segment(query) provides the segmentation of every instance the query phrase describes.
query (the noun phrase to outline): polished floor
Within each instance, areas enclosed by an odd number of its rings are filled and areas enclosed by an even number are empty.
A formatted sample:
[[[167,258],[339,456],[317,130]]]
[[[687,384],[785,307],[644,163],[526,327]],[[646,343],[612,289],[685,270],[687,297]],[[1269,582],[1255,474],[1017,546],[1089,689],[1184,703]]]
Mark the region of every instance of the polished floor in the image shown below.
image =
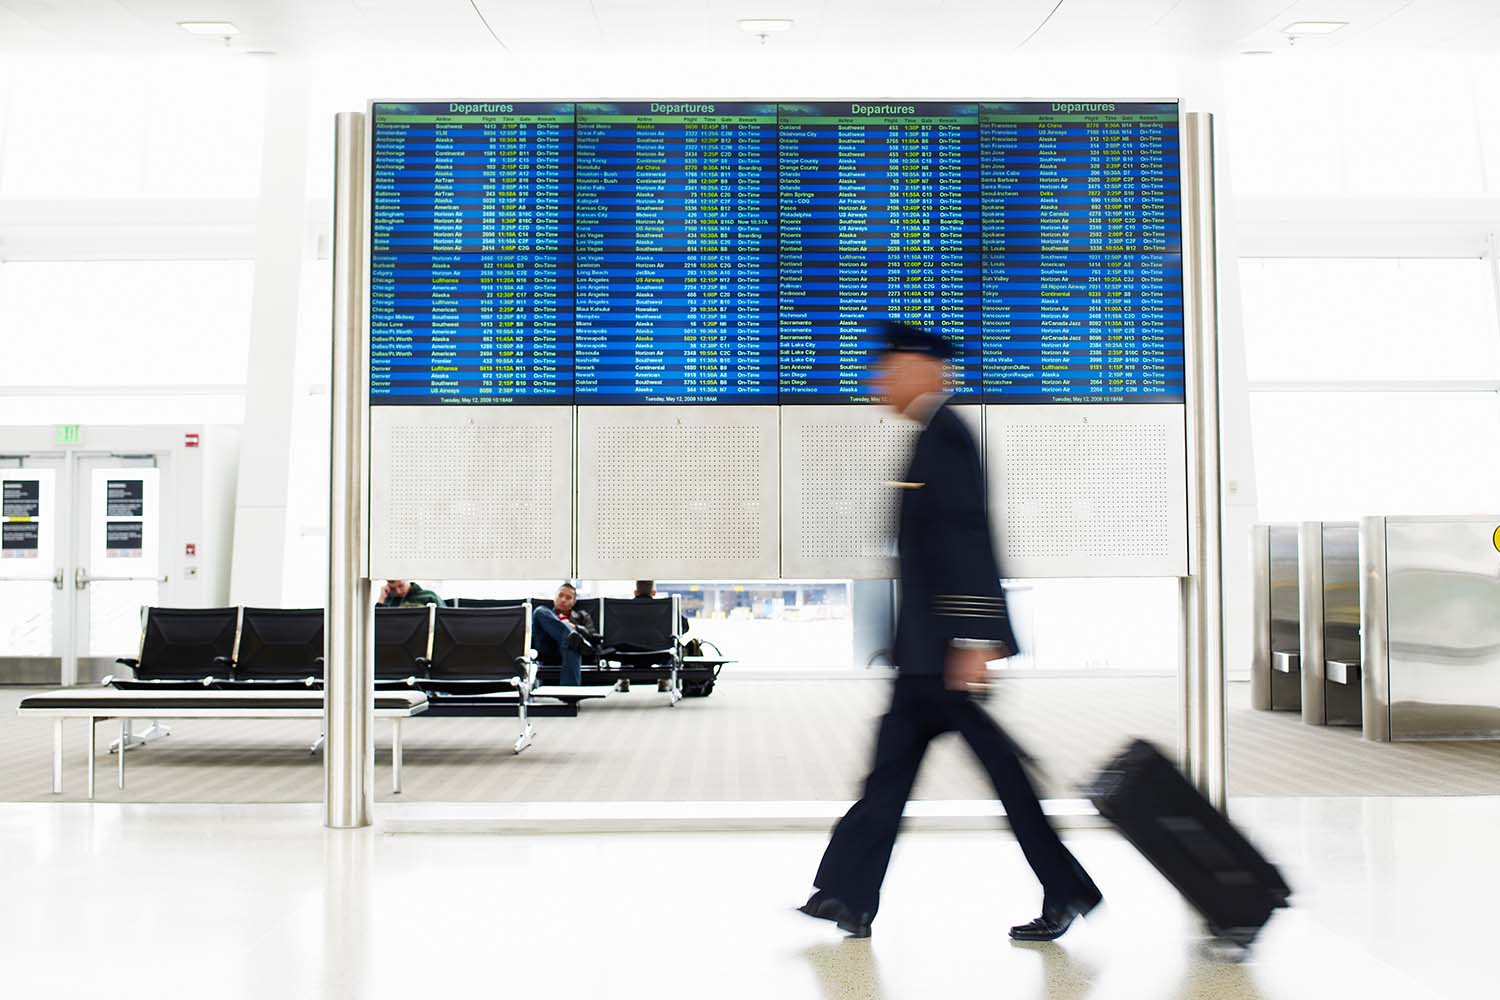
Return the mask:
[[[587,705],[576,719],[538,719],[536,743],[518,758],[508,748],[517,724],[511,719],[415,719],[407,724],[404,800],[436,802],[765,801],[825,801],[852,798],[864,773],[875,718],[883,711],[890,687],[884,679],[774,680],[729,675],[713,696],[667,708],[665,696],[643,689]],[[1295,713],[1255,712],[1248,707],[1248,684],[1231,684],[1229,754],[1231,789],[1235,795],[1500,795],[1500,742],[1367,744],[1356,729],[1305,726]],[[311,802],[321,798],[322,760],[306,753],[319,728],[316,722],[172,721],[173,736],[129,756],[126,789],[116,790],[111,760],[101,753],[118,728],[99,726],[100,800],[134,802]],[[1177,687],[1171,678],[1008,679],[990,704],[1018,740],[1042,760],[1048,794],[1065,797],[1131,735],[1175,746]],[[57,801],[50,791],[51,723],[17,718],[13,709],[24,690],[0,687],[0,801]],[[965,748],[949,736],[936,743],[915,790],[917,798],[948,801],[989,799],[994,794]],[[64,801],[84,798],[84,722],[71,721],[66,728]],[[379,795],[389,798],[388,727],[376,725]]]
[[[1247,963],[1227,963],[1206,951],[1196,921],[1166,884],[1125,843],[1104,830],[1070,834],[1069,841],[1109,896],[1107,907],[1056,945],[1013,946],[1003,937],[1006,924],[1033,915],[1038,895],[1015,842],[996,833],[913,833],[900,843],[873,939],[844,942],[832,927],[794,914],[823,844],[821,834],[664,834],[498,837],[323,831],[315,806],[0,805],[0,967],[5,996],[201,998],[632,997],[918,1000],[931,998],[1295,1000],[1323,997],[1406,1000],[1496,996],[1493,901],[1500,897],[1500,866],[1493,860],[1500,798],[1236,800],[1233,812],[1280,864],[1297,893],[1294,907],[1277,915]]]

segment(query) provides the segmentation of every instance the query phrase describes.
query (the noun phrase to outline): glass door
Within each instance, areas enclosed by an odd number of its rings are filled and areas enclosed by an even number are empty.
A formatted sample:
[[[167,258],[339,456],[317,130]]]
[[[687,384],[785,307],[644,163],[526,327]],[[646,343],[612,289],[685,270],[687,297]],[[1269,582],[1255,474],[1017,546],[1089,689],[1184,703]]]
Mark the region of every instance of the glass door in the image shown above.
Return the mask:
[[[65,458],[61,453],[0,456],[0,684],[54,683],[59,679],[67,636],[68,612],[65,576],[67,532],[60,527],[67,524],[63,490],[66,480]]]
[[[163,502],[162,475],[167,452],[130,455],[78,455],[73,490],[76,516],[73,525],[78,556],[73,572],[75,677],[82,684],[118,672],[114,659],[136,655],[139,647],[143,609],[158,603],[165,564],[161,527]]]

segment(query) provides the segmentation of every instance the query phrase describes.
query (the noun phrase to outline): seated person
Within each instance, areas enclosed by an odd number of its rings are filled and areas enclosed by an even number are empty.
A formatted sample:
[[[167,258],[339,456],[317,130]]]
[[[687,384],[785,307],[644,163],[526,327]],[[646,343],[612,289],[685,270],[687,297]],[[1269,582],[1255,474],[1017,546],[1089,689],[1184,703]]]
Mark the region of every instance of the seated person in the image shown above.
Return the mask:
[[[652,580],[636,580],[633,600],[651,600],[656,598],[657,594]],[[680,618],[680,629],[679,634],[685,634],[689,629],[689,621],[683,614]]]
[[[657,593],[652,580],[636,580],[633,599],[639,601],[647,601],[656,599]],[[679,618],[679,637],[688,631],[689,625],[688,618],[684,615]],[[670,683],[662,678],[658,683],[658,691],[667,691]],[[622,651],[631,651],[635,648],[628,644],[622,643],[620,647]]]
[[[542,663],[562,663],[560,684],[564,686],[577,686],[581,684],[582,653],[593,637],[594,624],[586,612],[576,607],[577,596],[576,589],[570,582],[563,582],[555,595],[553,608],[538,606],[533,609],[533,644]]]
[[[419,607],[431,604],[442,605],[443,601],[434,591],[424,588],[415,581],[394,579],[386,581],[379,594],[378,607]]]

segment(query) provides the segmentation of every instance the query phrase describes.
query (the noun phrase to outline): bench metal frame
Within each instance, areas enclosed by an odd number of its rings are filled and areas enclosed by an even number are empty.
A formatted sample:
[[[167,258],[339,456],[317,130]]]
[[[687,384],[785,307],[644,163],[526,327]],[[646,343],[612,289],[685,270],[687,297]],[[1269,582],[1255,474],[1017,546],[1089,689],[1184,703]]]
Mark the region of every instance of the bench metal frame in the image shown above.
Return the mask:
[[[176,692],[174,696],[203,702],[202,706],[193,708],[162,708],[154,699],[137,696],[117,698],[118,704],[107,707],[96,704],[101,695],[97,689],[67,689],[32,697],[96,702],[91,704],[28,707],[24,698],[18,712],[20,716],[50,717],[53,721],[52,794],[63,792],[63,760],[64,722],[68,719],[87,719],[87,797],[94,800],[96,789],[96,726],[99,721],[120,720],[122,740],[127,737],[133,719],[324,719],[323,701],[308,699],[307,707],[285,708],[215,707],[214,701],[260,697],[266,700],[285,699],[285,692]],[[427,711],[428,703],[424,696],[421,700],[411,699],[402,709],[375,707],[375,717],[389,719],[392,727],[392,792],[399,795],[402,790],[402,721]],[[125,753],[117,753],[117,789],[125,788]]]

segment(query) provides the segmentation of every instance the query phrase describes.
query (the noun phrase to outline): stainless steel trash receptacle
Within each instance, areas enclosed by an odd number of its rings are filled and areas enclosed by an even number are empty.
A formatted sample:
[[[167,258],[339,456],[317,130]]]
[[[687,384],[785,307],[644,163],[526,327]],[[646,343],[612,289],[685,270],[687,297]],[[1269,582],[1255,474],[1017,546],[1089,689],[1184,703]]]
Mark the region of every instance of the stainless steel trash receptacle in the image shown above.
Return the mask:
[[[1351,522],[1308,521],[1299,525],[1299,595],[1301,710],[1304,722],[1315,725],[1360,725],[1362,716],[1360,675],[1359,620],[1358,524]]]
[[[1252,609],[1254,634],[1252,645],[1251,680],[1252,707],[1262,710],[1299,710],[1301,706],[1301,649],[1298,562],[1298,526],[1291,524],[1256,524],[1251,529]]]
[[[1360,520],[1362,677],[1364,693],[1364,736],[1372,740],[1500,739],[1500,515],[1371,517]]]

